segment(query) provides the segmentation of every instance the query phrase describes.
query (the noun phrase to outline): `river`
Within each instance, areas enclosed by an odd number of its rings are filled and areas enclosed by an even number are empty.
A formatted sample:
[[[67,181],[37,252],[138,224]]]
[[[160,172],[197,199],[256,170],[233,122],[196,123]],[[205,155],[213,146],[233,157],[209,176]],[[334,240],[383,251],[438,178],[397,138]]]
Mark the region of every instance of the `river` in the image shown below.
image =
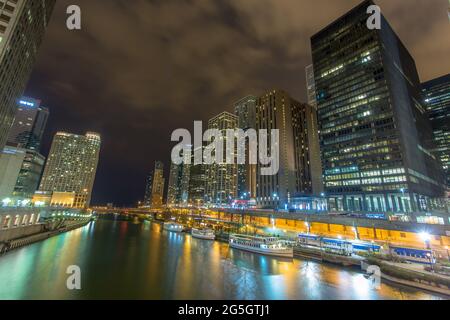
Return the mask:
[[[147,222],[138,224],[122,221],[99,220],[84,227],[8,253],[0,257],[0,299],[270,299],[365,299],[440,299],[439,296],[409,288],[383,283],[377,291],[358,269],[348,269],[337,266],[301,260],[282,260],[231,249],[224,243],[194,239],[189,235],[164,231],[160,224]],[[68,290],[66,284],[68,276],[67,268],[72,265],[80,266],[82,290]]]

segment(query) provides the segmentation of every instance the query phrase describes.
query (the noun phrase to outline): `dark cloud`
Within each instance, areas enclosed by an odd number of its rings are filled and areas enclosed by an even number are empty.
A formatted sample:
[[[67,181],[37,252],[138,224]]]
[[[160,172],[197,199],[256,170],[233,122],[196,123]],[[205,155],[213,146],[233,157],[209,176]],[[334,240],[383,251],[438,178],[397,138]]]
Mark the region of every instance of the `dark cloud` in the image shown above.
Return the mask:
[[[131,204],[142,197],[146,174],[157,159],[164,160],[168,167],[171,146],[170,135],[175,128],[192,126],[192,120],[205,120],[223,110],[231,110],[232,102],[249,93],[257,94],[274,87],[283,88],[302,101],[305,97],[304,67],[310,63],[310,36],[357,4],[359,0],[198,0],[161,1],[129,0],[82,0],[76,1],[58,0],[56,9],[26,94],[41,98],[51,109],[51,118],[45,144],[45,154],[56,130],[64,130],[81,133],[88,130],[101,132],[103,139],[102,154],[94,194],[94,203],[104,203],[110,201],[120,204]],[[450,32],[446,0],[379,0],[380,4],[386,16],[416,59],[422,79],[426,80],[449,72]],[[82,10],[82,31],[70,31],[65,28],[65,11],[69,4],[78,4]]]

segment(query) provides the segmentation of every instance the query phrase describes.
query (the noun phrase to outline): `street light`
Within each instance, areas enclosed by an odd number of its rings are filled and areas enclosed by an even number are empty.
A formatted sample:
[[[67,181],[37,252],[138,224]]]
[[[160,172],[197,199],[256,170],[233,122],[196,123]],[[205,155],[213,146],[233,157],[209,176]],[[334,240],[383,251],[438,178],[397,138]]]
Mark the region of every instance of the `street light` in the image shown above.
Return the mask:
[[[6,198],[2,200],[3,206],[5,207],[10,206],[8,205],[12,202],[10,198]]]
[[[431,266],[431,269],[434,270],[433,261],[433,253],[431,247],[431,242],[430,244],[431,237],[429,233],[425,232],[421,232],[419,235],[420,237],[424,242],[427,250],[430,250],[430,252],[425,255],[429,258]]]
[[[427,246],[427,249],[429,249],[429,246],[431,238],[430,234],[426,232],[421,232],[419,235],[422,240],[424,241]]]

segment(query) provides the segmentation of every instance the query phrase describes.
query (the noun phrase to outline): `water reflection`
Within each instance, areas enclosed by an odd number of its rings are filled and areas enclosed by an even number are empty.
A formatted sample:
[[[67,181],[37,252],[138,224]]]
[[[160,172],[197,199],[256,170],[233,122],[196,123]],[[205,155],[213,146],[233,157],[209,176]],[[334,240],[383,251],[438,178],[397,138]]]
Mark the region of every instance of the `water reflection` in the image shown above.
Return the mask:
[[[152,223],[133,224],[121,221],[104,221],[100,220],[85,227],[9,253],[0,258],[0,299],[7,299],[171,299],[433,299],[439,297],[411,289],[393,286],[383,283],[380,290],[373,289],[368,281],[360,272],[308,261],[276,259],[228,248],[227,244],[191,238],[189,235],[164,231],[160,224]],[[82,271],[82,291],[70,291],[66,289],[66,270],[69,265],[79,265]]]

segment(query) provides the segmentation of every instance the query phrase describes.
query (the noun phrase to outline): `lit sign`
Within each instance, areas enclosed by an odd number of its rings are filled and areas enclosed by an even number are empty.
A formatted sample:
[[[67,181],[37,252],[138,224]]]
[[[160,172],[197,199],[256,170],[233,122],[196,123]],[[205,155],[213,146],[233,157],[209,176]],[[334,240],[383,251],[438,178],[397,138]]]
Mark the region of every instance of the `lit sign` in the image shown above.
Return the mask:
[[[21,105],[33,107],[35,106],[35,104],[27,101],[21,100],[19,102]]]

